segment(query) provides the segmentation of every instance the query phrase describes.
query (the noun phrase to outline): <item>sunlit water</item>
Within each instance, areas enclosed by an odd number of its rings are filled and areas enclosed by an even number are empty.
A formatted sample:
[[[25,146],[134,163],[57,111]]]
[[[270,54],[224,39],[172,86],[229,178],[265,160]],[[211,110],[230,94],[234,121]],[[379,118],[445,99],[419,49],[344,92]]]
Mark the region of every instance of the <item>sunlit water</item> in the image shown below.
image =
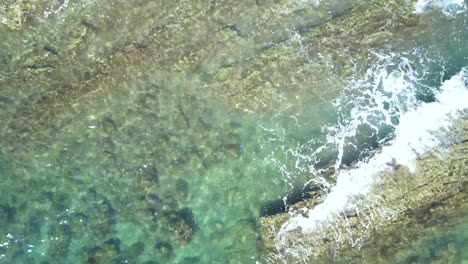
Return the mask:
[[[82,78],[94,57],[110,53],[111,47],[120,45],[136,32],[149,32],[152,16],[163,16],[177,4],[154,4],[161,12],[144,12],[135,7],[136,15],[130,15],[125,4],[108,5],[89,1],[78,3],[66,1],[47,10],[36,23],[38,31],[53,39],[53,32],[67,31],[66,23],[82,25],[86,30],[96,30],[84,18],[98,15],[95,10],[104,10],[99,25],[101,38],[88,40],[89,46],[55,76],[28,85],[29,90],[0,89],[0,117],[2,122],[0,144],[0,262],[9,263],[252,263],[263,260],[258,249],[257,218],[282,209],[281,203],[296,199],[298,195],[287,195],[302,189],[307,183],[333,187],[338,179],[330,175],[372,155],[372,151],[392,142],[397,137],[400,119],[404,114],[436,102],[444,84],[468,66],[466,14],[454,0],[448,7],[439,1],[420,1],[414,9],[418,13],[433,12],[433,20],[418,39],[402,41],[401,46],[378,51],[376,63],[366,73],[353,76],[337,91],[328,92],[329,98],[306,98],[300,103],[272,111],[240,111],[221,101],[206,88],[205,73],[192,68],[176,71],[151,60],[135,57],[120,75],[89,84],[93,91],[82,96],[48,93],[58,86],[64,86]],[[429,261],[447,248],[456,251],[458,260],[467,260],[467,255],[461,251],[467,240],[466,232],[447,231],[443,234],[429,234],[423,251],[417,248],[408,261]],[[9,59],[22,52],[28,41],[35,42],[35,33],[16,34],[5,30],[2,54]],[[22,83],[28,80],[9,80],[15,73],[9,68],[2,72],[2,85]],[[260,51],[247,43],[239,47],[245,54]],[[113,20],[131,20],[122,29]],[[244,56],[225,48],[232,58]],[[80,11],[82,16],[59,16]],[[458,85],[466,89],[466,75]],[[58,99],[42,98],[44,93]],[[207,63],[200,68],[209,68],[211,64]],[[454,111],[468,106],[459,105]]]

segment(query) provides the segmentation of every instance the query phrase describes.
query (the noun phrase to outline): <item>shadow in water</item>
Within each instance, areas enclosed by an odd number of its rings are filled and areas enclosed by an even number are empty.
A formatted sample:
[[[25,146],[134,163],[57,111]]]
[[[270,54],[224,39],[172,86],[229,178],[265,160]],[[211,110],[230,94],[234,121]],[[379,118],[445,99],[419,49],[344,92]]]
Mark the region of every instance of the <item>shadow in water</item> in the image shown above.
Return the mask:
[[[305,187],[297,188],[293,190],[287,195],[283,199],[279,199],[267,202],[261,207],[260,212],[260,216],[263,217],[287,212],[289,206],[300,202],[312,197],[312,194],[319,191],[323,189],[323,186],[320,186],[308,184]]]

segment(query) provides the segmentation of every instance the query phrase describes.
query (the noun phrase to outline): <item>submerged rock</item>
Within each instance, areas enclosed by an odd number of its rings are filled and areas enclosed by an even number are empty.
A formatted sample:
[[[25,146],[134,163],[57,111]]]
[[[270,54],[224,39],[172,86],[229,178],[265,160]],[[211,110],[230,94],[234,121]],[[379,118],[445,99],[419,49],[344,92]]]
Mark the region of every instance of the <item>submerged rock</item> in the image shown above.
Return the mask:
[[[241,180],[250,150],[245,144],[246,125],[238,112],[257,113],[272,112],[276,114],[308,102],[317,102],[317,108],[330,110],[330,102],[341,90],[346,79],[356,71],[365,71],[376,59],[368,51],[388,48],[388,40],[405,39],[405,30],[414,38],[419,32],[410,30],[420,23],[419,18],[412,13],[412,1],[296,1],[205,1],[76,1],[66,10],[65,1],[33,0],[6,0],[0,4],[0,31],[5,38],[0,56],[0,118],[5,124],[0,127],[0,143],[5,162],[12,165],[16,174],[5,186],[21,193],[28,189],[28,198],[46,186],[61,189],[39,199],[13,205],[1,201],[0,220],[7,227],[13,226],[32,242],[45,230],[53,230],[63,244],[59,249],[66,252],[71,233],[76,243],[85,243],[69,254],[84,254],[89,263],[106,263],[120,258],[121,251],[135,258],[153,248],[132,240],[125,249],[116,238],[115,227],[121,218],[138,219],[139,233],[147,241],[162,241],[154,248],[165,263],[181,247],[191,242],[198,229],[191,209],[178,207],[189,202],[197,188],[180,179],[182,174],[209,175],[228,163],[243,162],[228,184]],[[219,243],[234,261],[256,255],[257,227],[250,218],[233,225],[223,218],[210,225],[220,242],[227,236],[235,238],[226,245]],[[288,217],[287,213],[262,218],[262,249],[274,253],[275,234],[270,227],[278,228]],[[328,246],[343,247],[344,254],[357,258],[360,253],[333,240],[333,234],[328,234],[317,248],[324,260],[331,256]],[[415,210],[410,213],[400,207],[402,216],[410,215],[422,222],[428,221],[433,208],[422,201],[411,205]],[[423,182],[422,192],[438,193],[445,188],[452,190],[453,184],[448,182],[433,188]],[[57,211],[74,210],[56,221],[70,221],[64,228],[52,227]],[[322,193],[295,206],[312,207],[323,198]],[[267,207],[265,216],[284,209],[276,205]],[[384,241],[376,241],[376,246],[388,255],[395,252],[383,247]],[[437,208],[456,198],[448,197],[433,204]],[[228,202],[244,197],[236,190]],[[361,220],[349,213],[350,222],[356,223]],[[203,259],[189,258],[182,261],[194,263]],[[45,174],[44,180],[35,180],[35,174]],[[233,120],[222,120],[228,111]],[[461,184],[461,189],[467,193],[468,184]],[[258,135],[252,124],[252,138]],[[389,182],[382,189],[394,188]],[[65,256],[55,255],[59,263]],[[465,172],[463,163],[458,172]],[[82,251],[91,248],[86,255]]]
[[[183,208],[183,209],[164,212],[161,221],[161,226],[167,227],[170,230],[174,243],[178,245],[187,245],[191,241],[193,236],[197,229],[197,227],[192,211],[188,208]]]
[[[172,254],[173,252],[173,248],[171,244],[167,242],[157,242],[155,245],[156,255],[159,257],[165,258],[169,258]]]
[[[178,196],[180,200],[183,200],[187,198],[188,197],[189,187],[188,183],[182,179],[177,179],[175,184],[176,196]]]
[[[133,260],[135,260],[142,254],[145,249],[145,243],[141,241],[140,241],[133,244],[129,247],[124,250],[123,254],[127,259],[135,261]]]
[[[120,242],[117,240],[112,239],[107,241],[102,245],[98,247],[93,248],[89,251],[88,256],[86,263],[92,264],[112,262],[113,260],[118,258],[118,256],[120,249]]]

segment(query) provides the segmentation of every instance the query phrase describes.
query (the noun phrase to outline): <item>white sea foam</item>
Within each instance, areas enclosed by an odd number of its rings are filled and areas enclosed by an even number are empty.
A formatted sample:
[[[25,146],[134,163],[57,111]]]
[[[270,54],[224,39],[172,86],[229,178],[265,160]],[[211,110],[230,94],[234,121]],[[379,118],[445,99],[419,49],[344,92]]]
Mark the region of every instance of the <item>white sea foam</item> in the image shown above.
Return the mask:
[[[48,18],[49,15],[53,14],[57,14],[63,11],[67,8],[69,4],[69,0],[64,0],[64,1],[56,10],[52,9],[44,11],[44,18]]]
[[[354,169],[339,171],[336,184],[331,190],[324,202],[305,212],[306,217],[301,214],[295,215],[281,227],[279,234],[280,241],[284,241],[288,233],[299,228],[306,233],[311,232],[320,227],[326,227],[332,218],[345,210],[355,209],[354,198],[358,196],[364,196],[368,194],[374,181],[374,177],[377,173],[392,169],[394,164],[398,164],[408,167],[411,171],[415,170],[414,160],[419,156],[431,151],[441,143],[441,134],[436,132],[446,131],[452,124],[452,120],[461,111],[468,108],[468,69],[464,69],[459,73],[443,83],[436,95],[436,101],[431,103],[424,103],[418,104],[414,103],[410,92],[407,97],[409,103],[400,116],[399,123],[396,127],[393,140],[383,147],[380,152],[375,155],[366,162],[357,163]],[[375,86],[383,86],[385,91],[392,91],[392,94],[404,93],[414,85],[410,80],[415,78],[413,70],[401,72],[401,66],[399,71],[387,73],[383,69],[375,75],[381,78],[380,84]],[[359,122],[360,116],[343,129],[343,134],[349,133],[355,128],[354,122]],[[379,102],[379,93],[374,93],[375,102]]]
[[[466,5],[464,1],[465,0],[418,0],[418,1],[415,5],[415,13],[423,13],[427,11],[428,10],[436,8],[441,9],[443,13],[450,16],[450,15],[454,15],[464,11],[466,9]]]
[[[417,105],[416,94],[419,79],[423,78],[424,73],[418,75],[412,66],[410,60],[397,58],[396,54],[390,54],[385,55],[375,54],[378,59],[372,68],[368,70],[364,78],[351,81],[341,96],[333,102],[337,119],[326,125],[322,126],[321,130],[325,137],[314,137],[306,142],[300,142],[294,147],[282,147],[277,150],[280,154],[276,153],[272,156],[283,154],[291,166],[286,167],[284,163],[278,162],[273,162],[282,174],[285,181],[289,181],[294,175],[306,173],[317,176],[310,181],[315,184],[323,186],[331,186],[327,179],[319,176],[330,171],[338,171],[342,168],[344,159],[349,162],[352,155],[360,155],[369,150],[362,147],[374,139],[363,139],[362,132],[367,130],[369,138],[379,134],[379,145],[387,140],[390,132],[384,130],[394,126],[394,122],[405,109]],[[279,130],[275,127],[265,128],[261,127],[268,132],[267,142],[275,141],[284,143],[287,131]],[[398,68],[393,71],[386,68]],[[356,138],[360,138],[361,142],[357,142]],[[314,123],[313,118],[309,122]]]

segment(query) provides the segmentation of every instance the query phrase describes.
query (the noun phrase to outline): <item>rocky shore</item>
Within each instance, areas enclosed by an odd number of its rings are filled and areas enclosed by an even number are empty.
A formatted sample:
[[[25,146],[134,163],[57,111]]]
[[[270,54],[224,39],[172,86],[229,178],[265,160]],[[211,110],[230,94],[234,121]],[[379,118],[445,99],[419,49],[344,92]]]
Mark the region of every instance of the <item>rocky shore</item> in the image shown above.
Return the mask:
[[[290,212],[262,218],[260,231],[262,239],[261,247],[268,256],[268,263],[308,263],[313,260],[318,263],[418,263],[418,256],[412,256],[416,247],[436,234],[440,236],[458,226],[462,230],[466,230],[466,221],[468,213],[468,121],[466,120],[455,126],[461,131],[458,143],[442,153],[435,153],[417,161],[417,170],[413,175],[404,167],[396,167],[391,171],[376,175],[376,183],[369,198],[365,198],[359,206],[360,210],[348,212],[338,216],[336,221],[329,228],[305,235],[301,231],[289,233],[286,246],[278,238],[278,232],[283,224],[294,214],[300,213],[300,209],[313,207],[323,199],[325,192],[313,194],[313,198],[292,206]],[[431,254],[438,253],[437,263],[457,263],[467,256],[463,250],[467,243],[466,239],[462,241],[457,241],[448,252],[431,252]]]
[[[234,185],[244,177],[244,165],[261,154],[260,147],[246,147],[246,143],[256,142],[255,127],[244,127],[238,120],[276,116],[291,109],[298,112],[307,107],[328,112],[333,111],[331,102],[342,90],[349,78],[361,75],[378,59],[374,52],[404,50],[409,46],[429,42],[431,16],[414,14],[414,1],[298,1],[294,0],[242,1],[219,0],[205,1],[90,1],[8,0],[0,3],[0,121],[0,170],[3,186],[0,203],[0,220],[5,223],[2,231],[24,233],[17,245],[13,243],[9,249],[1,248],[0,253],[19,258],[25,254],[29,242],[38,240],[38,233],[56,237],[56,241],[44,246],[44,251],[57,252],[48,257],[57,264],[71,256],[88,263],[101,263],[105,260],[117,261],[158,259],[162,263],[203,263],[202,256],[183,256],[175,260],[175,252],[191,244],[195,236],[203,232],[215,243],[228,236],[233,238],[223,250],[235,264],[249,254],[257,258],[256,245],[271,263],[307,261],[311,258],[327,263],[331,261],[354,263],[412,259],[408,249],[432,229],[442,230],[462,223],[467,215],[467,123],[459,125],[466,135],[441,159],[437,156],[420,159],[417,173],[411,176],[403,166],[379,178],[383,179],[373,190],[383,200],[357,215],[343,215],[343,222],[337,223],[337,230],[350,230],[337,237],[334,229],[309,237],[299,234],[291,234],[290,242],[314,248],[308,254],[294,255],[277,248],[276,233],[289,216],[284,214],[263,217],[256,222],[259,208],[242,207],[231,210],[248,211],[249,218],[198,222],[192,206],[197,204],[202,212],[217,214],[221,205],[190,203],[198,193],[212,193],[213,199],[223,204],[240,198],[238,187],[216,192],[209,188],[198,190],[194,187],[208,181],[206,175],[219,173],[224,185]],[[311,199],[293,206],[311,208],[325,197],[326,191],[310,193]],[[41,222],[51,215],[58,216],[46,224]],[[380,219],[380,209],[392,213]],[[55,186],[53,191],[45,191],[42,186]]]

